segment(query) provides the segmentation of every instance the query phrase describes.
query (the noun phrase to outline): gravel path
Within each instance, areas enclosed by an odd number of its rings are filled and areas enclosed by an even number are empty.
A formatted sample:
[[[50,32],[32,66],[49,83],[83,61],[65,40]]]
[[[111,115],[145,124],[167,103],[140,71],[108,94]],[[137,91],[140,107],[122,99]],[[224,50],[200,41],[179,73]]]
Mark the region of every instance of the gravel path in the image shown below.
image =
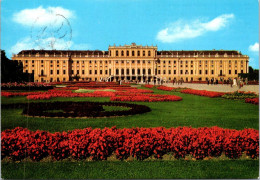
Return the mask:
[[[259,85],[245,85],[239,89],[239,87],[238,86],[234,86],[232,87],[229,85],[220,85],[222,84],[214,85],[200,84],[182,83],[182,85],[177,85],[175,82],[174,86],[172,83],[163,83],[164,86],[173,87],[184,87],[193,89],[204,90],[220,92],[233,92],[238,90],[240,91],[244,91],[248,92],[249,91],[254,92],[258,94],[259,94]],[[149,83],[152,85],[153,85],[153,83]]]

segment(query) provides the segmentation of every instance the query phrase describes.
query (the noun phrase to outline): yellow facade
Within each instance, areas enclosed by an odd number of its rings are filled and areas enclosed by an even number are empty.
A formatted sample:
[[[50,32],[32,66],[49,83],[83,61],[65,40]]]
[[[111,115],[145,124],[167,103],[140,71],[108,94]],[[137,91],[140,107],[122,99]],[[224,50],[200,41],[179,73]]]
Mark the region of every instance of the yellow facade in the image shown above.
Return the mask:
[[[17,60],[23,62],[23,72],[34,73],[34,82],[48,82],[84,80],[97,81],[113,81],[124,80],[128,81],[133,80],[145,81],[162,80],[168,81],[182,79],[185,81],[204,81],[212,78],[220,80],[220,79],[237,78],[239,73],[248,73],[248,63],[249,57],[233,50],[181,51],[157,51],[157,46],[143,46],[132,43],[131,45],[119,46],[109,46],[108,51],[101,51],[97,50],[93,51],[78,51],[72,50],[68,51],[60,50],[24,50],[12,57],[13,60]]]

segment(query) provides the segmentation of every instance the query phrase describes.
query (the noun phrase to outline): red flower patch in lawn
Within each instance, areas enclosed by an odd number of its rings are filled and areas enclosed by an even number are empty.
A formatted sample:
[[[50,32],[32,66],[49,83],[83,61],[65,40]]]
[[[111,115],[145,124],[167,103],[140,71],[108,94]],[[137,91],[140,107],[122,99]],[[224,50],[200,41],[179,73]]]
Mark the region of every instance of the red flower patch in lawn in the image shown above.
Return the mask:
[[[1,149],[2,158],[8,157],[14,160],[21,160],[29,156],[33,160],[38,161],[47,156],[51,156],[55,160],[60,160],[69,157],[77,160],[89,157],[94,160],[105,160],[115,152],[117,159],[124,160],[131,156],[143,160],[151,156],[161,159],[164,154],[172,152],[176,158],[183,158],[187,155],[191,155],[197,159],[202,159],[206,157],[218,157],[223,153],[228,157],[232,159],[238,159],[244,152],[253,159],[259,157],[259,131],[254,129],[235,130],[216,127],[193,128],[189,127],[182,127],[166,129],[162,127],[152,128],[140,128],[120,129],[114,128],[97,129],[87,128],[80,130],[76,130],[65,132],[50,133],[45,131],[31,131],[24,128],[18,127],[11,130],[6,130],[1,132]]]
[[[181,93],[190,94],[196,95],[209,97],[213,98],[216,97],[220,97],[224,95],[225,93],[220,92],[216,92],[203,90],[196,90],[190,89],[187,89],[180,91]]]

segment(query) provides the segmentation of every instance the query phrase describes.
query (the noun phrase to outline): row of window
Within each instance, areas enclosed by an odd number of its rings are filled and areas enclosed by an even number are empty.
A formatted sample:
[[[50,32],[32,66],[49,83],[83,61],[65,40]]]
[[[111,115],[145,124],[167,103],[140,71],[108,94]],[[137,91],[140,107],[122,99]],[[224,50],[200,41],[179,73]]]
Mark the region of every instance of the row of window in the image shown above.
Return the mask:
[[[105,62],[106,65],[109,61],[109,64],[111,64],[111,60],[107,61],[104,61],[100,60],[100,63]],[[121,60],[121,63],[124,63],[125,61],[123,60]],[[137,61],[138,64],[142,61],[138,60]],[[41,63],[44,63],[44,60],[41,60]],[[132,60],[132,63],[135,63],[135,60]],[[203,63],[202,62],[200,59],[199,64]],[[211,63],[214,64],[214,60],[212,60]],[[243,64],[243,62],[245,61],[241,60],[241,64]],[[172,61],[168,61],[168,62],[170,65]],[[180,61],[180,64],[183,64],[183,61]],[[185,61],[185,62],[187,65],[189,61]],[[160,61],[158,61],[158,65],[159,64],[162,62]],[[52,64],[53,62],[51,59],[50,63]],[[92,62],[90,59],[89,63],[91,64]],[[94,63],[96,64],[97,62],[95,59]],[[119,61],[117,60],[114,62],[118,63]],[[229,64],[231,64],[231,60],[229,60]],[[235,64],[237,64],[237,60],[235,60]],[[162,61],[165,65],[166,61]],[[205,64],[209,63],[207,62],[209,61],[205,61]],[[25,63],[28,63],[28,60],[26,60]],[[63,61],[64,65],[66,62],[67,61]],[[76,61],[77,64],[79,64],[79,61]],[[176,64],[176,61],[173,61],[174,64]],[[193,64],[193,61],[190,61],[191,64]],[[59,60],[55,61],[58,63],[59,63]],[[220,64],[222,64],[222,60],[221,59]],[[34,60],[32,60],[32,63],[34,63]],[[145,63],[145,60],[143,60],[143,63]],[[82,61],[82,64],[84,64],[84,61]],[[151,63],[151,61],[148,61],[148,63]],[[128,64],[129,62],[130,61],[126,61]],[[74,61],[72,60],[71,62],[73,63]]]
[[[121,56],[125,56],[125,51],[122,50],[121,52]],[[129,56],[130,54],[129,50],[126,51],[126,56]],[[120,51],[116,50],[116,56],[119,56],[119,52]],[[137,56],[140,56],[140,52],[138,49],[137,54]],[[148,56],[151,56],[151,52],[149,49],[148,54]],[[132,56],[135,56],[135,51],[132,51]],[[146,56],[146,52],[144,50],[143,52],[143,56]],[[111,55],[111,50],[110,52],[110,57]]]

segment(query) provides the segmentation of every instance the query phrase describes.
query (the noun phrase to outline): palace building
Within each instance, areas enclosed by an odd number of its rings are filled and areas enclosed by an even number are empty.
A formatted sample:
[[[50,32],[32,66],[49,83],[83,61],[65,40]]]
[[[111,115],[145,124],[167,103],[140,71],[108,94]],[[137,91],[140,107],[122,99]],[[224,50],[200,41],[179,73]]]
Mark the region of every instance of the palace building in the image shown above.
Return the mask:
[[[34,82],[48,82],[71,81],[110,81],[127,80],[125,81],[137,80],[144,82],[158,80],[163,80],[167,81],[183,79],[185,81],[204,81],[208,79],[225,79],[238,77],[238,73],[248,73],[248,69],[249,57],[235,50],[187,50],[176,51],[172,50],[166,51],[157,51],[157,46],[144,46],[133,43],[131,45],[117,46],[109,46],[108,51],[94,50],[23,50],[17,54],[13,55],[12,59],[23,63],[23,71],[29,73],[34,73]]]

